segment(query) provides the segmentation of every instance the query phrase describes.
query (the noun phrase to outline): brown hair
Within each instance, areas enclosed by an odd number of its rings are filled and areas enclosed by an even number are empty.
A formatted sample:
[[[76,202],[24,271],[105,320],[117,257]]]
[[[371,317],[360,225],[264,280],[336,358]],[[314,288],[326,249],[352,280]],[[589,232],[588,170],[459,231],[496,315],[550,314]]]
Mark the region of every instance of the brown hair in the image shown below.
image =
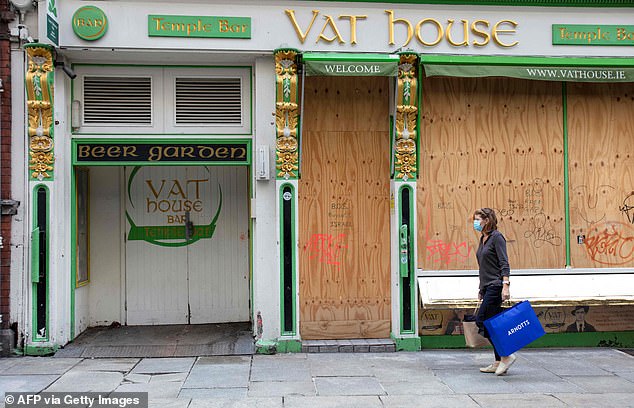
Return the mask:
[[[497,217],[494,210],[490,208],[482,208],[474,211],[474,218],[476,215],[485,220],[488,222],[483,226],[483,233],[489,234],[492,230],[497,230]]]

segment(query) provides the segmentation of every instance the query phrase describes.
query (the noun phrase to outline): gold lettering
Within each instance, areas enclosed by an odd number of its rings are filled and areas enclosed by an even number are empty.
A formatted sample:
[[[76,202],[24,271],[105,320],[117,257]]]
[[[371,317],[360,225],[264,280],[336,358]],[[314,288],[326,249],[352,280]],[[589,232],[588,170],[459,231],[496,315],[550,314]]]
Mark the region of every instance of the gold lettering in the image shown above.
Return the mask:
[[[78,145],[78,158],[85,158],[90,157],[91,146],[85,145]]]
[[[193,147],[191,146],[184,146],[182,147],[181,148],[181,157],[186,157],[195,158],[195,156],[193,154]]]
[[[451,30],[454,23],[454,19],[449,19],[446,31],[446,37],[448,42],[453,46],[468,46],[468,21],[463,19],[461,20],[463,27],[463,41],[459,43],[454,42],[451,36]]]
[[[199,152],[200,157],[205,159],[212,158],[214,155],[214,150],[212,147],[204,146],[198,146]]]
[[[148,161],[160,161],[162,157],[162,151],[161,146],[152,146],[149,150],[149,154]]]
[[[492,30],[492,37],[495,43],[496,43],[502,47],[512,47],[518,44],[518,40],[510,44],[506,44],[501,41],[498,37],[498,33],[516,33],[516,28],[519,23],[509,20],[501,20],[495,24]],[[503,24],[509,24],[514,28],[508,29],[502,29],[498,28]]]
[[[105,148],[102,146],[94,146],[92,149],[92,157],[100,158],[104,157],[105,153]]]
[[[161,31],[162,27],[161,21],[162,23],[163,18],[156,18],[156,17],[151,20],[155,21],[156,25],[156,29],[157,31]]]
[[[186,25],[187,29],[187,36],[189,36],[190,35],[193,30],[193,32],[197,31],[197,26],[198,25],[189,23]]]
[[[471,30],[474,35],[483,39],[483,42],[479,42],[474,40],[472,44],[479,47],[485,46],[489,43],[490,39],[488,32],[484,31],[478,29],[478,24],[483,24],[488,30],[489,26],[489,22],[485,20],[475,20],[471,25]]]
[[[219,30],[222,34],[230,30],[229,29],[228,20],[219,20]]]
[[[357,44],[356,27],[357,20],[367,19],[367,15],[340,15],[339,18],[342,19],[349,19],[350,21],[350,33],[351,31],[350,42],[352,44]]]
[[[224,147],[218,147],[216,150],[216,157],[223,159],[228,157],[228,152],[229,152],[228,148]]]
[[[114,158],[120,157],[121,153],[121,149],[120,146],[109,146],[107,150],[107,156],[110,157],[116,157]]]
[[[422,45],[427,46],[434,46],[440,43],[443,37],[443,29],[441,24],[437,20],[429,18],[427,18],[419,21],[416,27],[416,34],[417,38],[421,43]],[[427,22],[430,22],[436,26],[437,34],[436,40],[430,43],[425,42],[422,38],[420,31],[422,25]]]
[[[178,180],[173,180],[173,184],[172,187],[168,193],[167,197],[168,199],[172,196],[179,196],[183,199],[187,199],[187,196],[183,190]]]
[[[173,146],[168,146],[163,149],[163,153],[164,157],[169,158],[179,158],[178,149],[177,147]]]
[[[388,15],[389,39],[389,45],[394,45],[394,23],[402,23],[407,25],[407,33],[408,33],[406,42],[402,45],[404,46],[408,45],[411,40],[413,35],[413,31],[411,23],[408,20],[399,18],[394,19],[394,14],[393,10],[384,10]]]
[[[235,148],[237,147],[232,147],[231,150],[230,157],[233,159],[241,159],[245,158],[246,154],[246,149],[241,147]]]
[[[200,194],[199,187],[200,183],[204,183],[209,181],[209,179],[195,179],[193,180],[188,180],[187,182],[188,186],[190,183],[195,183],[195,197],[196,199],[200,199]]]
[[[123,156],[125,157],[130,156],[134,157],[138,157],[138,155],[136,153],[136,146],[124,146],[123,149]]]
[[[313,17],[305,33],[301,30],[296,20],[295,15],[295,11],[286,9],[285,14],[290,18],[294,28],[302,44],[305,42],[306,38],[312,27],[318,14],[319,14],[319,10],[312,10],[313,14]]]
[[[153,185],[153,184],[152,180],[148,180],[150,179],[146,180],[146,184],[150,187],[150,189],[157,200],[165,184],[165,179],[161,180],[161,184],[160,188],[157,192]]]
[[[333,19],[331,15],[325,15],[326,18],[326,22],[323,27],[315,43],[318,43],[322,39],[328,42],[332,42],[336,39],[338,39],[340,44],[345,43]],[[324,34],[324,32],[329,25],[334,32],[335,36],[329,39]]]

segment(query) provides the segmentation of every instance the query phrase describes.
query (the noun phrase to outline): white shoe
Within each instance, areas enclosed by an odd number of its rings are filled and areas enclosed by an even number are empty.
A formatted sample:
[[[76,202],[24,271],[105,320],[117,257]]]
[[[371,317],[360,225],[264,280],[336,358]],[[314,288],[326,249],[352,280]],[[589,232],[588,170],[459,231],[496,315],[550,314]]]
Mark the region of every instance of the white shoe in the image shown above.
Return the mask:
[[[495,362],[486,367],[482,367],[480,368],[480,372],[485,373],[495,373],[499,365],[499,362]]]
[[[507,364],[501,361],[495,372],[496,375],[498,376],[506,374],[506,373],[510,367],[516,360],[516,356],[512,353],[508,358]]]

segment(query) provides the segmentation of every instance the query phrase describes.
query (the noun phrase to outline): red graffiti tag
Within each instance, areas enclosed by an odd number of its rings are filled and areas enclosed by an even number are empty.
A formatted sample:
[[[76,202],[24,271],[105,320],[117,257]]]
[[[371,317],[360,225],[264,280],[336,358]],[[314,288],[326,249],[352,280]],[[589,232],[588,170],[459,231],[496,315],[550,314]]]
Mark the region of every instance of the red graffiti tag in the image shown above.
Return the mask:
[[[452,262],[456,262],[461,260],[465,263],[470,254],[470,249],[465,241],[459,244],[450,242],[446,242],[439,240],[427,240],[428,245],[426,247],[428,254],[427,259],[436,263],[443,263],[448,266]]]
[[[308,244],[306,245],[305,250],[309,252],[310,259],[316,259],[320,262],[329,265],[335,265],[339,267],[340,263],[338,260],[341,254],[341,250],[349,247],[344,244],[345,234],[340,234],[336,236],[329,234],[313,234]]]
[[[466,242],[456,243],[430,239],[430,235],[429,230],[431,222],[431,214],[428,206],[427,212],[426,235],[426,249],[428,253],[427,260],[437,263],[442,263],[445,265],[462,260],[463,263],[466,262],[470,254],[471,249]]]
[[[584,243],[589,257],[594,261],[602,264],[611,265],[622,265],[634,260],[634,236],[632,227],[624,223],[612,222],[594,226],[588,231],[588,235]]]

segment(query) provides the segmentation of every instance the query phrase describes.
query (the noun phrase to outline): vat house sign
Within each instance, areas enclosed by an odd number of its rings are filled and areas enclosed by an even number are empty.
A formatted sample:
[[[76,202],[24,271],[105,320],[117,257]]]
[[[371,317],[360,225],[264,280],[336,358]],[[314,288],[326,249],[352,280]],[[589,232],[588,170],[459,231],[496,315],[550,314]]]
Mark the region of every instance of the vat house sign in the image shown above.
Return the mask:
[[[220,185],[211,174],[207,167],[165,167],[137,166],[131,172],[128,178],[126,200],[126,217],[130,227],[127,238],[129,241],[142,240],[154,245],[169,247],[180,247],[192,244],[202,239],[209,239],[213,237],[222,206],[222,190]]]

